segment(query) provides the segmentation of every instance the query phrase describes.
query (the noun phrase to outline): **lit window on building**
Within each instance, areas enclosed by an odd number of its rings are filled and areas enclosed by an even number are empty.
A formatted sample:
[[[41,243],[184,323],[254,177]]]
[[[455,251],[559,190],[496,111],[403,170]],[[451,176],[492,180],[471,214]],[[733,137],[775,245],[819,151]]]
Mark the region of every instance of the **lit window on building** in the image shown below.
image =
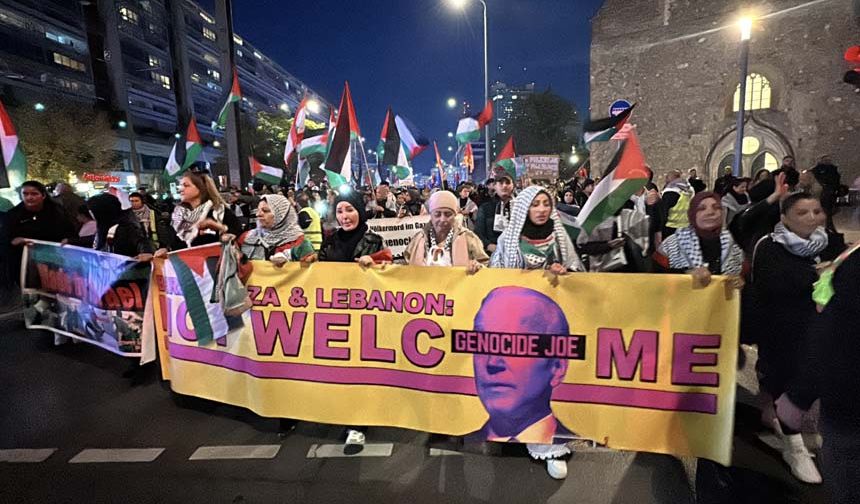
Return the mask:
[[[63,35],[57,34],[50,31],[46,31],[44,36],[48,39],[63,45],[72,45],[72,41],[67,37]]]
[[[200,82],[200,75],[196,73],[192,73],[190,77],[193,82],[198,83]]]
[[[241,46],[245,43],[244,42],[242,38],[237,35],[233,35],[233,39],[235,43]]]
[[[215,25],[214,24],[216,23],[215,19],[206,13],[202,11],[199,11],[199,13],[200,17],[206,21],[207,23]]]
[[[778,169],[780,164],[776,157],[771,153],[766,151],[758,156],[753,162],[752,167],[752,174],[754,175],[758,170],[765,169],[772,172]]]
[[[771,105],[772,91],[770,83],[768,79],[762,75],[756,73],[752,73],[747,76],[746,85],[745,110],[752,110],[769,109]],[[739,107],[740,85],[738,84],[734,93],[733,106],[733,112],[739,111]]]
[[[258,59],[262,59],[262,54],[255,50],[253,54]]]
[[[85,67],[84,63],[73,59],[58,53],[53,53],[53,59],[54,63],[61,65],[68,68],[79,71],[84,72],[86,68]]]
[[[216,80],[220,81],[221,76],[219,71],[212,69],[207,69],[207,75],[211,77]]]
[[[213,91],[220,92],[222,91],[222,87],[219,85],[213,82],[207,82],[206,84],[207,88],[208,88]]]
[[[205,38],[209,40],[214,41],[216,40],[216,33],[212,30],[204,26],[202,29],[202,33],[204,37]]]
[[[237,49],[236,52],[237,56],[242,57],[245,55],[241,49]]]
[[[133,24],[137,24],[139,19],[138,14],[133,10],[124,6],[119,8],[119,12],[122,19],[127,22]]]
[[[80,90],[81,85],[79,82],[63,78],[58,78],[54,80],[58,87],[60,87],[69,91],[74,91],[76,92]]]
[[[151,55],[149,55],[148,58],[148,62],[150,67],[161,67],[162,65],[162,61],[158,58]]]
[[[166,89],[171,89],[171,81],[169,77],[160,73],[156,72],[151,72],[151,77],[153,81],[159,84]]]
[[[214,55],[207,53],[203,53],[202,58],[205,62],[215,65],[218,65],[219,61]]]

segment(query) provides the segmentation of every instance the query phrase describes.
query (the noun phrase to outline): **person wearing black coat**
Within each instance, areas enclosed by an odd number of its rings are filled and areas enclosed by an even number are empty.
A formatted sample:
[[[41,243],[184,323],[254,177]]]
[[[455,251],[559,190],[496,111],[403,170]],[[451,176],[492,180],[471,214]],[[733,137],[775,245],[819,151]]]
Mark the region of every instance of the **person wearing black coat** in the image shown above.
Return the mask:
[[[93,248],[99,250],[129,257],[143,257],[142,254],[153,254],[153,245],[141,223],[130,209],[122,210],[120,200],[111,194],[101,194],[92,197],[87,201],[87,206],[97,223],[97,231]]]
[[[496,174],[494,185],[496,194],[490,200],[480,205],[475,218],[475,232],[481,240],[487,253],[491,254],[495,251],[498,239],[510,220],[514,186],[512,179],[506,172],[501,171]]]
[[[779,397],[786,389],[791,380],[801,372],[806,356],[810,326],[818,313],[812,297],[813,285],[818,278],[816,267],[819,262],[832,260],[842,251],[839,244],[830,245],[829,235],[824,227],[825,215],[819,201],[807,193],[796,193],[785,198],[781,205],[781,220],[770,235],[762,238],[755,248],[752,267],[751,286],[755,303],[754,316],[758,318],[759,344],[759,359],[757,364],[762,388],[773,398]],[[775,430],[783,436],[783,456],[796,478],[808,483],[819,483],[821,478],[798,432],[776,423]]]

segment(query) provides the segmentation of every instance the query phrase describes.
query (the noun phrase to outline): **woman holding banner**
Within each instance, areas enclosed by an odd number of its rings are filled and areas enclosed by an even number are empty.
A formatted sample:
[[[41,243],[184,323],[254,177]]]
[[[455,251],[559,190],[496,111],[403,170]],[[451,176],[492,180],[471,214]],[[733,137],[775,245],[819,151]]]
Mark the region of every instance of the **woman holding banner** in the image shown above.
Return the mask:
[[[333,210],[339,227],[332,235],[325,239],[319,252],[318,259],[323,262],[340,262],[357,263],[363,268],[368,268],[374,264],[391,262],[393,258],[390,250],[386,248],[383,238],[369,229],[365,207],[361,194],[355,191],[339,195],[335,199]],[[350,427],[347,432],[344,454],[355,454],[361,451],[365,442],[364,427]]]
[[[257,208],[257,227],[242,234],[237,241],[237,245],[245,261],[250,260],[267,260],[278,266],[282,266],[288,262],[295,261],[310,261],[313,257],[314,251],[310,241],[306,239],[302,230],[298,223],[297,211],[286,197],[277,195],[263,195]]]
[[[490,267],[535,270],[545,270],[554,275],[562,275],[572,271],[577,272],[585,271],[572,243],[556,213],[551,195],[542,186],[530,186],[522,191],[513,202],[509,224],[499,238],[497,247],[490,260]],[[535,459],[546,460],[548,474],[555,479],[564,479],[567,475],[567,462],[562,457],[572,452],[568,443],[539,444],[527,443],[530,455]]]
[[[414,236],[404,252],[404,257],[408,264],[422,266],[453,266],[466,267],[469,273],[473,274],[489,262],[489,258],[483,250],[483,245],[479,237],[458,222],[457,215],[459,205],[456,196],[448,191],[439,191],[432,195],[429,201],[430,221],[423,230]]]
[[[185,172],[180,180],[179,190],[181,202],[174,210],[171,220],[173,235],[167,241],[170,250],[176,250],[218,242],[221,236],[228,233],[237,236],[241,233],[241,224],[233,212],[227,211],[227,206],[222,199],[212,179],[206,171],[190,170]],[[156,251],[156,256],[166,256],[167,249],[163,248]]]

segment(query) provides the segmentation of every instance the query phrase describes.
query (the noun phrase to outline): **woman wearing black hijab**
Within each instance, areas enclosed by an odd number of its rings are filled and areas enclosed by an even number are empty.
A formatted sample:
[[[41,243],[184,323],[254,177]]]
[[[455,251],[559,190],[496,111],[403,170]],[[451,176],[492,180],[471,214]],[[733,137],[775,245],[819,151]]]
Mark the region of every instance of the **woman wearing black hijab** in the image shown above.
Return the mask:
[[[318,259],[322,262],[357,262],[363,267],[368,267],[377,262],[389,262],[393,259],[390,250],[386,248],[382,237],[372,232],[366,224],[367,219],[363,200],[360,194],[351,190],[348,194],[337,195],[333,210],[339,228],[331,235],[325,239],[320,249]],[[365,443],[364,427],[354,427],[347,429],[346,441],[344,450],[345,454],[355,454],[361,451]]]
[[[141,259],[147,259],[149,255],[153,253],[153,248],[145,230],[131,210],[123,210],[118,198],[110,194],[101,194],[92,197],[88,200],[87,207],[96,221],[97,231],[93,248],[98,250]]]
[[[390,250],[386,249],[383,238],[379,235],[372,232],[366,224],[367,218],[364,204],[358,193],[351,192],[346,195],[340,195],[335,199],[334,210],[338,229],[323,242],[319,254],[319,260],[325,262],[358,262],[364,267],[368,267],[377,262],[392,261]]]

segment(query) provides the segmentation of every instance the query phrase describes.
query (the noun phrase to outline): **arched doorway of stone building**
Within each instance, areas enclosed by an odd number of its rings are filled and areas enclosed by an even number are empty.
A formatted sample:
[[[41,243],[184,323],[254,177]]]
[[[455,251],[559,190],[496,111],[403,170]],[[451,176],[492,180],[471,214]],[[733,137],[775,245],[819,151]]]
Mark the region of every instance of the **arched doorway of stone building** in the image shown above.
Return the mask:
[[[793,150],[783,134],[774,128],[759,121],[755,117],[751,117],[745,125],[744,138],[742,146],[741,175],[745,177],[752,177],[759,169],[775,170],[780,166],[782,158],[787,155],[793,155]],[[711,186],[715,180],[723,174],[726,167],[730,168],[734,165],[735,127],[724,133],[711,149],[707,159],[707,169],[708,182]]]

